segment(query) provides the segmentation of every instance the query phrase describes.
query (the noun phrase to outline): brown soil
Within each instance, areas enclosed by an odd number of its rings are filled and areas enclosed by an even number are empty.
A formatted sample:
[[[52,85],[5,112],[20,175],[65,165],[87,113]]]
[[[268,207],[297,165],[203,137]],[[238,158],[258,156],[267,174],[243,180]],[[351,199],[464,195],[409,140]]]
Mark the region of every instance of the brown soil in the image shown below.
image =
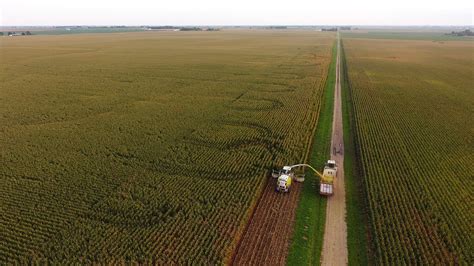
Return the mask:
[[[248,225],[244,233],[231,263],[233,265],[285,265],[291,237],[293,232],[294,218],[301,187],[300,183],[293,183],[290,193],[279,193],[275,192],[275,179],[270,177],[264,189],[263,194],[255,209],[253,216]]]

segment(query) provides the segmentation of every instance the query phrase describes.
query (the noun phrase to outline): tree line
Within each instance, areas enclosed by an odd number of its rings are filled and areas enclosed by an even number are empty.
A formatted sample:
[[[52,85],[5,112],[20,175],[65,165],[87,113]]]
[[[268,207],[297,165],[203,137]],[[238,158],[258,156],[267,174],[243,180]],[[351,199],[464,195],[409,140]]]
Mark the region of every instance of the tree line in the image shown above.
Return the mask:
[[[27,35],[31,35],[33,34],[29,31],[21,32],[9,32],[11,31],[7,32],[7,36],[15,36],[20,35],[24,36]],[[4,36],[4,32],[0,32],[0,36]]]

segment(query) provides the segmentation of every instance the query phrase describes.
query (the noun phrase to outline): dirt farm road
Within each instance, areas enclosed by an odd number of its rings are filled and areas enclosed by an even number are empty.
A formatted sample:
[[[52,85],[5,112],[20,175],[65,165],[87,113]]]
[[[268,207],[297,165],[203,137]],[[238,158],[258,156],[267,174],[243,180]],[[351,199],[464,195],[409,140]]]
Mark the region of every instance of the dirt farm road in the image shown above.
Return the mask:
[[[334,181],[334,194],[328,198],[327,204],[325,229],[321,260],[321,265],[347,265],[348,261],[347,242],[346,209],[346,204],[344,180],[344,169],[343,165],[344,161],[343,125],[342,118],[341,88],[340,79],[340,39],[338,32],[337,45],[336,80],[335,89],[332,138],[331,141],[331,159],[335,160],[338,167],[337,172],[337,176]]]

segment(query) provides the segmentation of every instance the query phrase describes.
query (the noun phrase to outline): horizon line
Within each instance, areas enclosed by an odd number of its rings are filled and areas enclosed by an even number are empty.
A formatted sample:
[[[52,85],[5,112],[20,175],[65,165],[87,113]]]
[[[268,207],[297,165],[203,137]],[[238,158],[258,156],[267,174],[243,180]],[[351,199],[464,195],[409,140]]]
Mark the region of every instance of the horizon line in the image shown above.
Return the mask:
[[[60,27],[77,26],[100,27],[136,27],[159,26],[202,26],[225,27],[258,27],[279,26],[302,27],[319,27],[324,26],[343,27],[347,26],[358,27],[474,27],[474,24],[406,24],[402,25],[392,24],[127,24],[68,24],[30,25],[24,24],[26,25],[0,25],[0,28],[5,27]]]

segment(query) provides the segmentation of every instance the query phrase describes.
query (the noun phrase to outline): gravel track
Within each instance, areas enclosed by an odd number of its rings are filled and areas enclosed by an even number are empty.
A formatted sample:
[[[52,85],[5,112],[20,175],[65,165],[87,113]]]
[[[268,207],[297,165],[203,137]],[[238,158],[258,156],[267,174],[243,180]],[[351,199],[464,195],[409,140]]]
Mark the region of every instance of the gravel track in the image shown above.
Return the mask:
[[[344,153],[343,133],[342,110],[340,76],[340,42],[338,34],[337,45],[336,82],[335,87],[333,122],[332,138],[331,143],[331,150],[332,152],[331,159],[335,160],[338,167],[337,176],[334,181],[335,185],[334,194],[328,198],[327,205],[325,230],[322,254],[322,265],[347,265],[348,261],[347,242],[346,209],[346,204],[344,180],[344,169],[343,165],[344,161],[343,151]]]

